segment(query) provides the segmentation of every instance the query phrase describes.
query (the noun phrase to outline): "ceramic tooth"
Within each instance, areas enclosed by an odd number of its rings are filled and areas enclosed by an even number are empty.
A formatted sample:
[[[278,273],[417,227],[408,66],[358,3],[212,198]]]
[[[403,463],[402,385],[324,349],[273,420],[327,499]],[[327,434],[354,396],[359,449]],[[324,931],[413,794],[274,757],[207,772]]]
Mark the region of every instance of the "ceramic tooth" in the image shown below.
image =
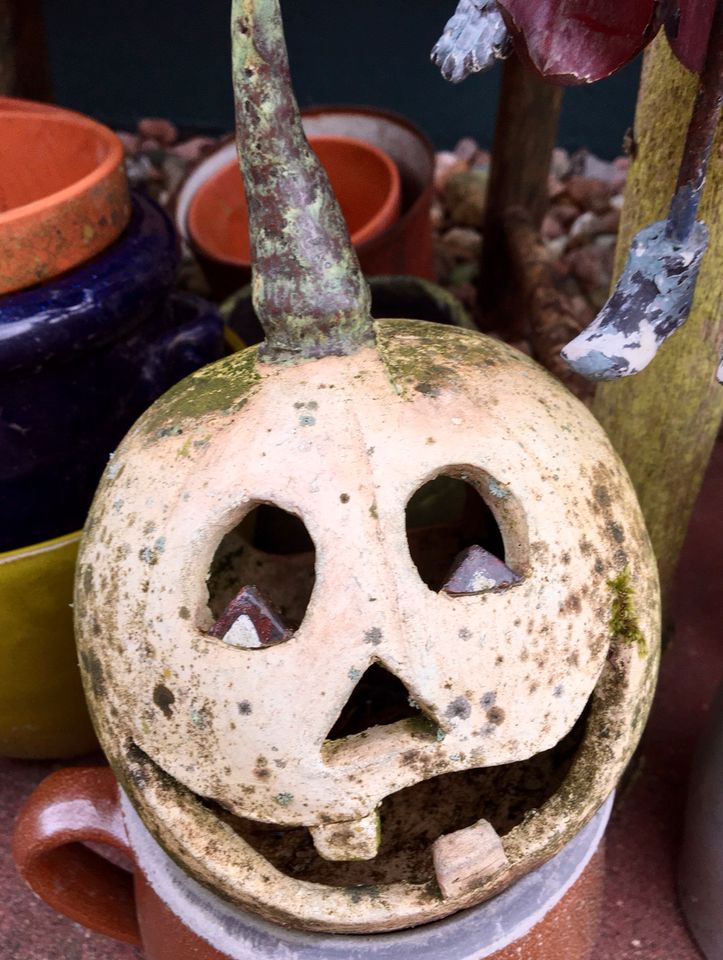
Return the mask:
[[[488,879],[509,866],[509,861],[498,833],[488,821],[482,819],[471,826],[437,838],[432,847],[433,863],[438,884],[443,896],[447,898],[459,897],[476,889]]]
[[[381,838],[380,816],[377,809],[370,814],[356,820],[321,825],[311,828],[310,832],[316,849],[320,856],[326,860],[341,861],[368,860],[377,856]]]

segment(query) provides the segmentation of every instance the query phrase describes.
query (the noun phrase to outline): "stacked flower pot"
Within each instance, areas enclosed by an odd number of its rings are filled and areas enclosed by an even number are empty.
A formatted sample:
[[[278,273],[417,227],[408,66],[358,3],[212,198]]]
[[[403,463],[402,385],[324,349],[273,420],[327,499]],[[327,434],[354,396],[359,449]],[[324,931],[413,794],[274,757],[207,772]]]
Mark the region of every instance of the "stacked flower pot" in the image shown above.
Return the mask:
[[[134,420],[159,394],[198,366],[222,356],[221,321],[216,311],[202,300],[173,292],[178,253],[176,234],[166,215],[146,197],[130,195],[123,167],[121,141],[107,128],[71,111],[5,98],[0,101],[2,192],[0,199],[0,447],[0,633],[0,754],[19,757],[60,757],[86,752],[96,744],[82,693],[72,630],[72,581],[80,533],[95,487],[110,454]]]

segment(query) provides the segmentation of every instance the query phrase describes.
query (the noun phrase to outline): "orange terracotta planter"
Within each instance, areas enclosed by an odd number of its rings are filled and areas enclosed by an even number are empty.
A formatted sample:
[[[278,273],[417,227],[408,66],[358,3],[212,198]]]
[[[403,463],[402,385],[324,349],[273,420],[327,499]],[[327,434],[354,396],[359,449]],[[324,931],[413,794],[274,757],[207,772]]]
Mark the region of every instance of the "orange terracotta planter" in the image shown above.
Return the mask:
[[[20,109],[21,104],[4,101],[0,105],[0,295],[44,282],[88,260],[106,248],[120,235],[130,219],[130,204],[121,142],[111,130],[79,114],[34,103],[28,109]]]
[[[43,102],[8,96],[0,96],[0,112],[10,111],[47,113],[60,112],[72,112],[66,110],[53,104]]]
[[[355,246],[363,272],[367,275],[410,275],[429,280],[434,280],[433,248],[430,215],[433,193],[434,147],[424,133],[405,117],[377,108],[335,105],[310,108],[301,113],[305,134],[311,140],[321,137],[350,137],[378,147],[392,159],[400,174],[401,194],[399,216],[383,231]],[[189,210],[195,196],[205,183],[227,165],[236,164],[236,151],[232,136],[228,137],[189,170],[171,198],[170,207],[178,233],[192,245],[211,291],[212,299],[222,301],[251,281],[251,267],[221,262],[202,253],[189,236]]]
[[[399,215],[401,190],[399,173],[394,162],[385,152],[371,144],[351,137],[324,136],[312,138],[310,142],[325,168],[344,215],[353,243],[359,245],[377,236],[389,227]],[[192,242],[205,256],[224,264],[249,268],[251,261],[247,210],[242,179],[237,160],[233,159],[206,180],[194,195],[188,211],[188,230]]]

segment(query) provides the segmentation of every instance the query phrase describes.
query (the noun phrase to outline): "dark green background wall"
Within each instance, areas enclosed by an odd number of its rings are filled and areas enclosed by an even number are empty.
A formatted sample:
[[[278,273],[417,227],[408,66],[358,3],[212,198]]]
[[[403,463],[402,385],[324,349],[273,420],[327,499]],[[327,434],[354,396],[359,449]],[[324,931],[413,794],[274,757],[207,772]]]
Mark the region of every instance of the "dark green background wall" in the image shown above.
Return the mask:
[[[43,0],[54,89],[57,102],[93,115],[117,127],[131,128],[141,116],[168,116],[182,127],[211,131],[227,130],[233,125],[229,75],[229,0]],[[492,137],[500,68],[455,86],[446,83],[429,61],[429,51],[455,7],[455,0],[285,0],[284,12],[294,80],[300,105],[337,102],[383,105],[406,114],[424,127],[440,148],[452,146],[458,137],[471,133],[488,146]],[[619,154],[622,135],[632,120],[639,68],[637,64],[590,88],[574,88],[566,91],[559,142],[570,149],[586,146],[605,158]]]

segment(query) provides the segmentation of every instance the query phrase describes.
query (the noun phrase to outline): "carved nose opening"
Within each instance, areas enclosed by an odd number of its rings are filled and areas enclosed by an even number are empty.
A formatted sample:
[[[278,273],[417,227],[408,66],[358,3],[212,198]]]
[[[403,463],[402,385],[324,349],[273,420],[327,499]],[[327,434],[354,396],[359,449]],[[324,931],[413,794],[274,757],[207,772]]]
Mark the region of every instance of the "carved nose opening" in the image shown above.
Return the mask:
[[[379,726],[384,726],[404,720],[413,721],[435,734],[438,725],[417,704],[404,683],[378,662],[374,662],[362,675],[327,736],[327,741],[337,741]]]

